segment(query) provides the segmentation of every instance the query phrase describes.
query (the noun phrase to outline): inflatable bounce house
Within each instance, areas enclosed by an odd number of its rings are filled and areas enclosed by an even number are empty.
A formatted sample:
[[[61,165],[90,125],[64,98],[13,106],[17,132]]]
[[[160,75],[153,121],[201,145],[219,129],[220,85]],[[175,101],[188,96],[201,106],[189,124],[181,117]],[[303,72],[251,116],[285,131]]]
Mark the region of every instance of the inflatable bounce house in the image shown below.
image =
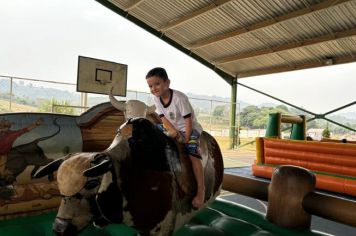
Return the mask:
[[[351,143],[347,143],[340,141],[336,142],[324,141],[306,141],[305,116],[286,116],[279,113],[269,114],[268,127],[266,133],[266,137],[256,139],[256,161],[252,167],[253,175],[266,178],[271,178],[274,168],[283,165],[293,165],[303,167],[313,172],[316,177],[316,188],[332,192],[356,196],[356,145]],[[281,123],[292,123],[292,129],[290,139],[281,139]]]

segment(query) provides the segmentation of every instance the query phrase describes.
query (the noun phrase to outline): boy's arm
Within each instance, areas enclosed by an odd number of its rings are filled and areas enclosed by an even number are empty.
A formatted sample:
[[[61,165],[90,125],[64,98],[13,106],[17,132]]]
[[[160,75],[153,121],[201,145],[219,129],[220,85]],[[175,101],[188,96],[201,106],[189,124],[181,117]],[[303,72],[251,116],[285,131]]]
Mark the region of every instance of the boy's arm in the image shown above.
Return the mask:
[[[172,125],[170,121],[163,116],[162,115],[161,120],[164,126],[167,130],[169,132],[174,135],[171,136],[174,138],[178,135],[178,130]]]
[[[185,123],[185,143],[188,143],[190,141],[190,137],[192,132],[192,117],[190,116],[188,117],[187,117],[184,119]]]

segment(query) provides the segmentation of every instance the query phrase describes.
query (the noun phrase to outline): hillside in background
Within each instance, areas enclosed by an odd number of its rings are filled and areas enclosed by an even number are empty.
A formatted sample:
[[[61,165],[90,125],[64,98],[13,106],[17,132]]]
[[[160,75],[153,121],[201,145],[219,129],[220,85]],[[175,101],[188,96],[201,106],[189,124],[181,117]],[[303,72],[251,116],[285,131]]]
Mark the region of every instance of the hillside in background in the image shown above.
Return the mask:
[[[23,110],[30,111],[35,111],[43,109],[44,104],[48,103],[53,99],[58,102],[77,106],[80,105],[80,93],[75,92],[75,86],[64,85],[64,87],[68,87],[68,90],[74,90],[70,92],[62,88],[48,88],[43,85],[49,85],[42,82],[43,86],[38,86],[39,83],[35,82],[35,85],[30,82],[17,81],[15,80],[12,86],[12,90],[14,95],[12,99],[13,102],[12,111],[19,111]],[[203,113],[223,116],[225,119],[229,119],[230,98],[226,97],[199,95],[191,93],[186,94],[191,98],[191,102],[193,106],[199,113]],[[0,112],[6,112],[9,108],[9,102],[10,80],[0,79]],[[340,112],[329,116],[328,118],[349,126],[356,124],[356,112]],[[118,100],[137,99],[145,102],[150,105],[152,104],[151,95],[146,93],[137,93],[133,91],[128,91],[126,97],[117,97]],[[108,101],[108,96],[102,95],[89,94],[88,99],[88,106],[90,107],[97,104]],[[252,105],[240,100],[237,107],[242,112],[247,107]],[[255,105],[257,107],[276,107],[280,104],[267,103]],[[302,114],[291,107],[290,111],[295,114]],[[60,87],[60,85],[54,84],[54,86]]]
[[[35,107],[41,106],[42,101],[54,98],[58,101],[69,101],[71,105],[80,105],[80,93],[75,92],[75,86],[70,86],[71,92],[64,89],[55,88],[51,88],[43,86],[38,86],[37,82],[35,83],[28,82],[24,83],[23,81],[14,81],[12,87],[15,102],[26,105],[31,105]],[[217,106],[222,105],[226,105],[229,110],[230,98],[224,98],[216,96],[196,95],[197,94],[188,93],[187,95],[192,99],[192,103],[194,107],[203,112],[207,112],[208,113]],[[137,93],[129,90],[126,97],[117,97],[118,100],[135,99],[140,100],[152,105],[151,95],[146,93]],[[0,79],[0,98],[4,100],[9,100],[10,80]],[[89,107],[100,103],[108,101],[108,96],[90,94],[88,97],[88,105]],[[241,109],[249,105],[241,100],[240,105]],[[55,85],[59,87],[61,85]]]
[[[22,81],[18,82],[13,82],[12,86],[13,94],[18,97],[22,98],[29,99],[29,100],[38,98],[43,99],[51,99],[53,95],[59,100],[69,100],[76,101],[80,99],[79,94],[61,89],[45,87],[43,86],[37,86],[37,81],[35,86],[33,83],[25,83]],[[10,90],[10,81],[2,79],[0,81],[0,90],[1,94],[8,94]],[[74,91],[76,89],[73,87]]]

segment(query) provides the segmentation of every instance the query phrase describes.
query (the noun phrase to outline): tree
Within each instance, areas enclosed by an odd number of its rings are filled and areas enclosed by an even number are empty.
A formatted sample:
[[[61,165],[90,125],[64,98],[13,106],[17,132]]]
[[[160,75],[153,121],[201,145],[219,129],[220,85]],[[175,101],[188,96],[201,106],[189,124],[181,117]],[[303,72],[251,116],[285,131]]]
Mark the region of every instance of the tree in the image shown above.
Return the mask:
[[[213,111],[213,116],[219,117],[223,117],[225,109],[225,106],[221,105],[219,105],[215,107]]]
[[[330,138],[330,131],[328,125],[328,123],[326,127],[322,132],[322,137],[326,138]]]
[[[260,114],[261,116],[261,111],[257,106],[251,105],[246,107],[245,107],[241,113],[240,114],[240,124],[242,127],[251,128],[256,128],[256,124],[254,124],[254,121],[259,118]]]
[[[40,112],[49,112],[67,114],[71,114],[71,115],[75,114],[75,112],[73,108],[69,106],[71,106],[70,102],[65,100],[66,101],[60,101],[54,98],[52,98],[52,99],[44,101],[39,109]],[[55,106],[55,105],[59,105],[60,106]]]

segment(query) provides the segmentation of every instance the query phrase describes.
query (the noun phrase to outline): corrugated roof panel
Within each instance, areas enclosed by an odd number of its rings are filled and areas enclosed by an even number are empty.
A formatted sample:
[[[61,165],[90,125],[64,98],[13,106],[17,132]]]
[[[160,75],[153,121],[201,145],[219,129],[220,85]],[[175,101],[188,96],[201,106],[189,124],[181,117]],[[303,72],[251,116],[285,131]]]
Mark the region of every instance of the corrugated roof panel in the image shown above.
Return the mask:
[[[210,54],[212,54],[212,57],[208,57],[213,60],[223,57],[231,56],[246,52],[248,52],[252,50],[255,50],[262,49],[264,45],[261,41],[260,38],[256,37],[252,34],[245,34],[239,38],[239,40],[234,39],[236,38],[231,38],[223,41],[223,42],[212,44],[211,46],[207,47],[203,47],[196,50],[197,51],[206,51],[204,52],[210,51]]]
[[[321,2],[319,1],[315,1],[311,0],[307,1],[293,0],[286,0],[282,1],[269,0],[265,1],[259,1],[258,3],[261,7],[263,11],[269,14],[273,17],[277,17],[278,16],[283,15],[289,12],[298,10],[306,7],[306,5],[314,4],[317,2]]]
[[[126,9],[127,8],[132,4],[132,0],[110,0],[111,2],[122,9]]]
[[[273,12],[279,12],[288,13],[291,9],[279,4],[275,5],[279,9],[271,9],[271,6],[260,1],[241,0],[243,1],[233,1],[220,7],[208,12],[189,21],[184,24],[177,27],[173,30],[182,35],[188,33],[191,35],[192,41],[195,41],[209,38],[213,35],[217,35],[250,26],[263,21],[271,19],[274,17]],[[258,9],[269,9],[269,11],[260,12]],[[196,29],[200,29],[203,34],[200,36]],[[293,10],[297,10],[296,4],[292,9]]]
[[[292,70],[299,66],[305,68],[320,66],[325,57],[332,58],[338,63],[356,61],[355,55],[356,47],[356,0],[345,1],[319,0],[234,0],[215,7],[211,5],[213,1],[209,0],[145,0],[141,1],[119,0],[110,0],[123,10],[127,9],[134,3],[139,3],[129,9],[130,14],[158,31],[162,29],[165,35],[184,47],[193,48],[193,52],[214,65],[218,58],[222,64],[215,64],[227,73],[234,74],[243,72],[245,75],[276,72],[281,67],[281,71]],[[195,14],[198,10],[202,11],[200,15]],[[179,23],[172,26],[175,22]]]
[[[144,10],[138,9],[140,8],[136,8],[132,11],[130,11],[130,15],[131,15],[139,19],[143,22],[150,26],[150,27],[154,28],[161,23],[158,21],[149,13]]]
[[[245,59],[234,62],[228,63],[220,66],[223,68],[230,68],[235,75],[239,73],[251,70],[256,70],[260,69],[271,68],[277,66],[285,66],[289,64],[283,59],[283,58],[276,54],[272,54],[268,56],[263,56]]]
[[[179,26],[174,29],[177,33],[182,34],[188,34],[191,38],[190,43],[200,40],[209,38],[213,35],[216,35],[229,32],[237,28],[241,28],[240,24],[236,23],[236,20],[229,17],[223,17],[221,11],[216,10],[205,14],[198,17],[188,22],[183,25]]]
[[[333,42],[328,42],[317,45],[322,49],[322,51],[319,55],[319,56],[323,57],[341,57],[346,55],[345,51],[344,50],[337,42],[338,41],[331,41]]]
[[[316,57],[316,55],[309,51],[310,50],[302,49],[297,49],[280,52],[277,54],[281,57],[284,58],[286,62],[287,62],[291,65],[295,65],[309,63],[317,61],[320,61],[320,58]]]
[[[142,1],[139,5],[130,11],[130,14],[137,16],[141,20],[145,19],[144,22],[148,22],[152,26],[157,29],[169,23],[174,20],[201,8],[209,4],[209,0],[182,0],[178,1],[170,0],[163,1],[159,0],[145,0],[147,1]],[[144,17],[142,14],[143,10],[146,13]],[[138,13],[141,12],[141,14]]]
[[[336,44],[332,42],[330,43],[323,43],[318,45],[308,46],[306,50],[310,51],[316,54],[316,56],[315,57],[320,60],[324,60],[329,58],[333,58],[339,56],[344,56],[346,55],[344,50],[337,53],[335,50],[337,47],[338,49],[337,44]]]
[[[252,32],[255,37],[260,39],[263,43],[264,47],[270,48],[280,46],[284,44],[293,40],[293,35],[290,34],[289,30],[284,29],[286,28],[279,26],[274,26]]]
[[[338,41],[338,43],[349,56],[353,56],[356,57],[356,36],[352,37],[343,39],[336,40]]]

